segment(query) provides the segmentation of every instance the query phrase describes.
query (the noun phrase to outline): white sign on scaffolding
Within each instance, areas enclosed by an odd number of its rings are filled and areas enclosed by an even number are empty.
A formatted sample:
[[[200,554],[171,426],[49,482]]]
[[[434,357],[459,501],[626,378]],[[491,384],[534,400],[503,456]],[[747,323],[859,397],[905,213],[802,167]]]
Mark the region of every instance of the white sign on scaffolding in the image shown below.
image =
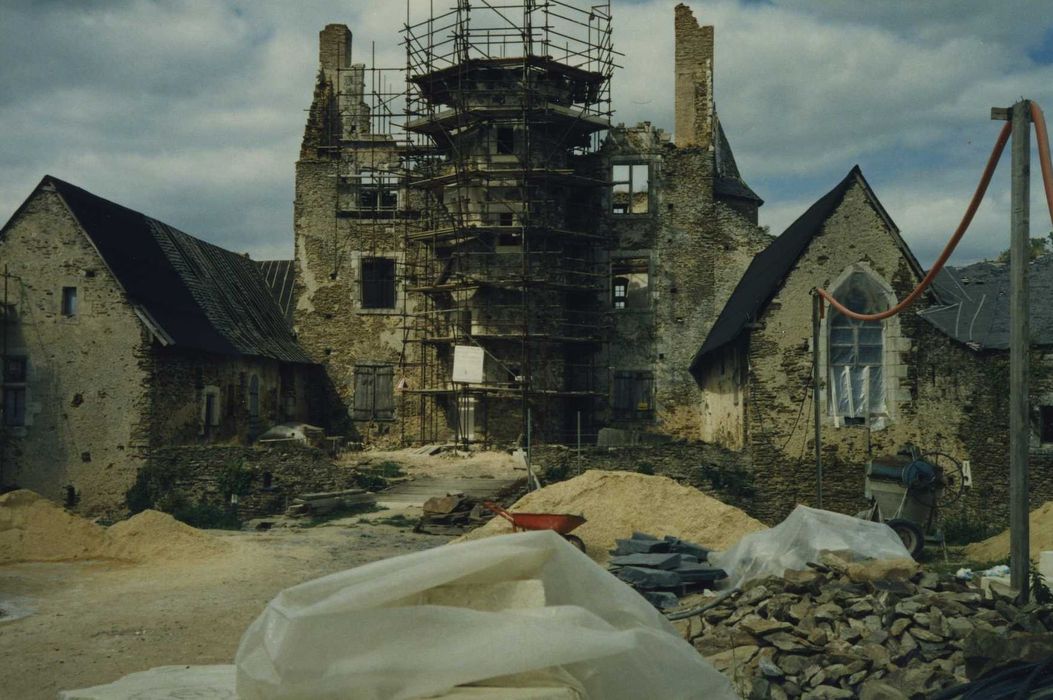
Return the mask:
[[[454,349],[454,360],[452,381],[456,383],[471,384],[482,384],[484,377],[484,352],[482,347],[457,345]]]

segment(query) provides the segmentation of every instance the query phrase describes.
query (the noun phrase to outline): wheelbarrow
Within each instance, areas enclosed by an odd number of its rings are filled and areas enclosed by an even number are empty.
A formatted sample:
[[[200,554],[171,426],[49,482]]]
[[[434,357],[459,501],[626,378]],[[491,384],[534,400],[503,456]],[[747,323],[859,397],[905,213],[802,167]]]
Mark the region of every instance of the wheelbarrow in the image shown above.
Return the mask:
[[[494,513],[510,522],[514,532],[532,530],[553,530],[582,552],[586,551],[584,543],[580,538],[569,533],[587,521],[581,515],[563,514],[510,512],[496,503],[484,500],[483,505]]]

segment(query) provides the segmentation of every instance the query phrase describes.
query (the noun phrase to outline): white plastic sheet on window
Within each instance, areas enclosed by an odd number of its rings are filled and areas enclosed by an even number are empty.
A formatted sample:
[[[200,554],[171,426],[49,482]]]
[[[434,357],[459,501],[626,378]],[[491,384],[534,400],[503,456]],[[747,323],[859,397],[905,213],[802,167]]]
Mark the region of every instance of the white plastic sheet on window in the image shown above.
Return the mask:
[[[782,576],[786,570],[805,570],[809,562],[817,562],[821,552],[830,551],[850,560],[911,558],[897,534],[885,524],[862,520],[843,514],[798,505],[784,521],[774,527],[747,535],[723,553],[710,553],[710,560],[729,574],[723,585],[734,588],[753,580],[770,576]]]
[[[871,414],[886,412],[884,397],[885,394],[881,368],[868,366],[857,367],[833,365],[831,371],[833,375],[832,382],[836,415],[862,418],[866,416],[868,409]]]
[[[543,685],[573,688],[577,697],[608,700],[703,698],[715,700],[737,698],[729,681],[702,658],[649,603],[556,534],[548,531],[513,534],[428,550],[377,562],[295,586],[280,593],[245,633],[236,657],[238,697],[244,700],[381,698],[392,700],[435,696],[461,685]]]

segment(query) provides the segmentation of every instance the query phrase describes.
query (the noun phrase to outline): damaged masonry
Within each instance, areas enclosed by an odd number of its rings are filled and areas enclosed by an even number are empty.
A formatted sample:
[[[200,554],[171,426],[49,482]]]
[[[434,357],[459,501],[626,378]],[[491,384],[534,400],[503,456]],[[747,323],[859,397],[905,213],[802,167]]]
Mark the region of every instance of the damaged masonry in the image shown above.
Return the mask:
[[[354,61],[365,53],[344,24],[327,24],[319,34],[317,73],[294,169],[293,259],[253,261],[51,175],[44,176],[0,231],[3,402],[0,442],[0,627],[0,658],[25,659],[30,679],[12,681],[19,697],[132,698],[156,689],[199,697],[422,697],[581,700],[585,698],[918,698],[1049,691],[1053,609],[1046,579],[1053,571],[1053,318],[1042,303],[1053,281],[1049,256],[1029,264],[1033,303],[1026,446],[1033,511],[1029,597],[1006,578],[1009,505],[1010,266],[996,261],[940,270],[909,311],[874,320],[918,288],[927,274],[859,165],[842,164],[843,177],[776,236],[761,224],[763,199],[748,185],[716,106],[716,33],[682,3],[673,9],[673,129],[617,123],[610,84],[624,57],[612,43],[612,2],[460,0],[419,17],[406,7],[403,67]],[[826,290],[843,308],[816,303],[815,290]]]

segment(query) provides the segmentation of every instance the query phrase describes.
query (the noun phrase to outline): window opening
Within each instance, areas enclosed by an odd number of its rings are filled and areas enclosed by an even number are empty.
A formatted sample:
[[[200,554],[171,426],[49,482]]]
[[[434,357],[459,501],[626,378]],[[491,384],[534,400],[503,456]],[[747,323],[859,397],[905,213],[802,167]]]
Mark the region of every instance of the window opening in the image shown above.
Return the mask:
[[[645,164],[617,164],[612,166],[612,213],[618,215],[648,214],[650,210],[649,185],[649,166]]]
[[[614,376],[612,403],[613,414],[616,419],[631,420],[648,420],[654,417],[654,400],[653,396],[654,382],[653,373],[649,371],[615,371]]]
[[[395,261],[387,258],[364,258],[362,262],[361,270],[362,274],[362,308],[368,309],[395,308]]]
[[[615,309],[622,309],[626,308],[626,303],[629,280],[623,277],[618,277],[613,280],[612,290],[613,292],[613,305]]]
[[[395,177],[370,170],[360,172],[357,185],[356,208],[358,215],[363,218],[393,218],[398,207],[398,182]]]
[[[612,262],[611,268],[612,280],[612,306],[616,309],[650,309],[649,280],[649,263],[647,259],[623,259]]]
[[[63,316],[72,317],[77,314],[77,287],[62,287],[62,302],[61,312]]]
[[[831,310],[828,337],[830,375],[830,396],[833,415],[842,417],[845,424],[864,424],[868,415],[886,413],[883,368],[883,323],[879,321],[858,321]],[[842,303],[856,313],[875,313],[887,309],[887,301],[882,291],[869,276],[861,272],[853,272],[834,296]]]
[[[514,127],[498,127],[496,137],[496,153],[500,155],[507,155],[514,154]]]
[[[1053,406],[1040,406],[1040,439],[1041,443],[1046,444],[1053,443]]]
[[[248,403],[248,408],[250,417],[255,418],[259,417],[260,407],[260,383],[258,375],[252,374],[249,380]]]

